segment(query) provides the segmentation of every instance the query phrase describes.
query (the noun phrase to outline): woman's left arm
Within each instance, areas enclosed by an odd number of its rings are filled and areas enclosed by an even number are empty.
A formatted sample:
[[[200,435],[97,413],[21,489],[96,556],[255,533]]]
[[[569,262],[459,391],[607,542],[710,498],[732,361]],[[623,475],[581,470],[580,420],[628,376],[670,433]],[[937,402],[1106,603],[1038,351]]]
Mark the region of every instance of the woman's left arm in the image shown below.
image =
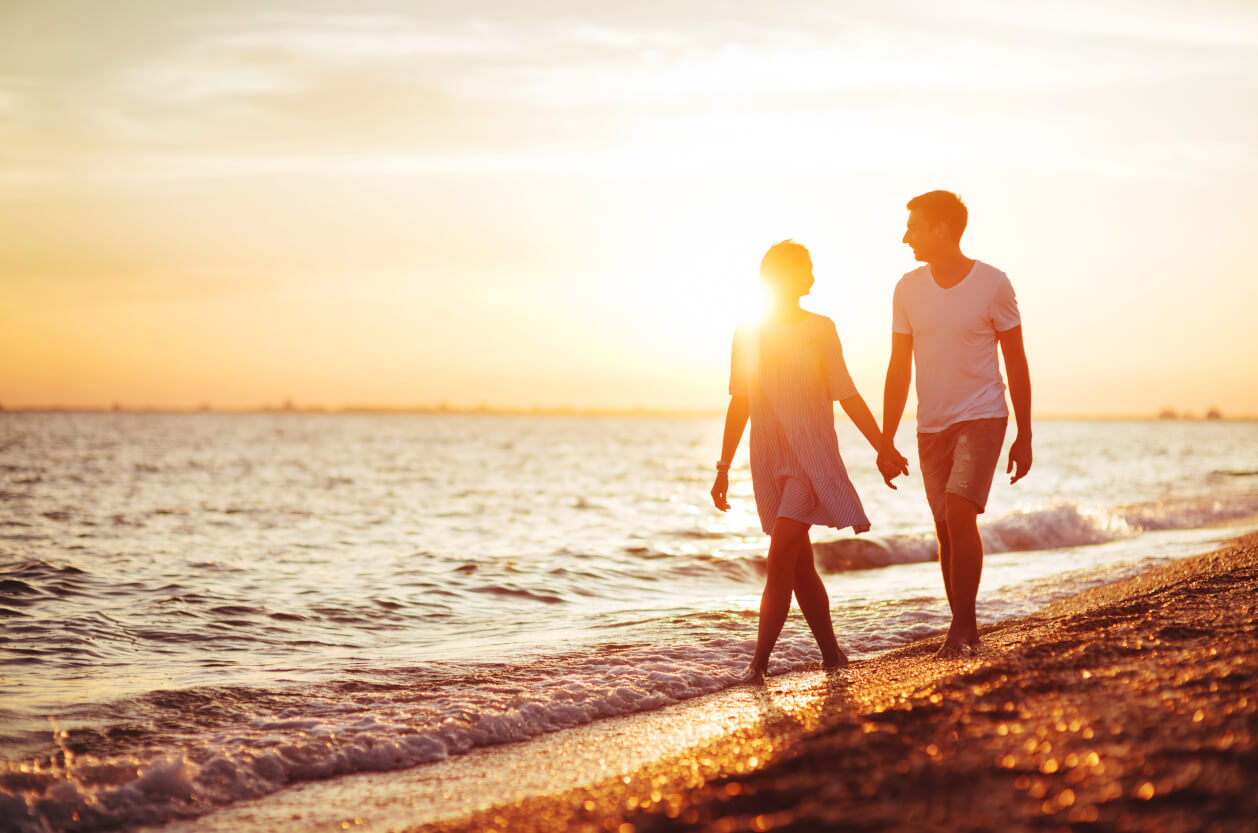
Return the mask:
[[[882,432],[867,405],[857,390],[844,361],[840,343],[833,322],[829,322],[829,329],[822,341],[822,359],[826,380],[826,385],[830,398],[839,401],[844,411],[870,443],[880,458],[890,458],[880,460],[879,469],[888,487],[896,489],[891,478],[908,473],[907,459],[893,449],[889,452],[884,451]],[[890,473],[882,470],[884,461],[896,466]]]
[[[869,442],[876,453],[882,453],[882,433],[867,404],[859,394],[838,400],[844,411]],[[883,472],[885,483],[893,489],[897,488],[892,482],[892,477],[902,474],[908,474],[908,460],[902,455],[895,461],[899,469],[896,473],[890,476]]]

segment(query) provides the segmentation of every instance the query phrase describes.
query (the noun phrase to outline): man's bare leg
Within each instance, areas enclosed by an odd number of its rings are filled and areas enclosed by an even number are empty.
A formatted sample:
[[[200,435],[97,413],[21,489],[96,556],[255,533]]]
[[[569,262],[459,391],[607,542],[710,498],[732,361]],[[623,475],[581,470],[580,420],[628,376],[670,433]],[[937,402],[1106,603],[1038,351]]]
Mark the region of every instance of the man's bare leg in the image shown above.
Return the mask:
[[[952,559],[951,552],[951,544],[946,520],[936,520],[935,525],[938,544],[938,554],[947,598],[951,609],[953,604],[951,570]]]
[[[748,682],[762,681],[767,670],[769,657],[779,635],[789,610],[794,583],[795,565],[801,553],[801,543],[807,541],[808,524],[785,518],[778,518],[773,525],[767,560],[766,584],[762,595],[756,649],[748,671]]]
[[[844,667],[848,664],[848,659],[837,643],[832,623],[828,594],[816,568],[810,541],[806,531],[795,563],[794,588],[795,597],[821,650],[824,667],[828,669]]]
[[[948,634],[937,655],[941,657],[955,657],[963,654],[967,646],[979,646],[979,638],[976,620],[976,599],[982,571],[983,547],[977,524],[978,508],[974,503],[957,495],[945,494],[946,520],[949,557],[946,567],[942,562],[943,545],[941,540],[941,566],[944,570],[945,582],[953,617]]]

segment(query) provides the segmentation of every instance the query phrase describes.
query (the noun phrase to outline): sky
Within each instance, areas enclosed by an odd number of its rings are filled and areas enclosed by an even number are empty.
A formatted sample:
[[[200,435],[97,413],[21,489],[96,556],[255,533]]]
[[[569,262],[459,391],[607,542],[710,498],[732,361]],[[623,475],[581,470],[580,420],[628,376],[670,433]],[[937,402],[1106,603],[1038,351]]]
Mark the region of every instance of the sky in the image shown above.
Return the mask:
[[[769,244],[792,237],[812,249],[817,283],[804,306],[835,319],[855,382],[875,411],[880,411],[894,283],[916,264],[901,240],[910,197],[936,187],[958,192],[971,209],[963,250],[1009,273],[1020,302],[1037,415],[1150,415],[1164,408],[1258,415],[1258,287],[1252,259],[1258,199],[1258,5],[1247,0],[1047,0],[1030,6],[994,0],[785,0],[781,2],[401,2],[4,0],[0,19],[0,406],[251,408],[290,400],[300,405],[723,409],[732,332],[759,305],[758,261]]]

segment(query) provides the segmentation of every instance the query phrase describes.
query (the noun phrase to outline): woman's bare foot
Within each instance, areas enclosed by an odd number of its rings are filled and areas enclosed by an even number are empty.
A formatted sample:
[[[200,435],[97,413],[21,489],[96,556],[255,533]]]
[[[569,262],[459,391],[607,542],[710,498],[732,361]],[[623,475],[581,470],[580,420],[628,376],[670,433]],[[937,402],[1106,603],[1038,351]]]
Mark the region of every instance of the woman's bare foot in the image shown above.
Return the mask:
[[[765,681],[765,676],[768,668],[761,668],[754,666],[749,666],[739,678],[739,684],[746,685],[763,685]]]

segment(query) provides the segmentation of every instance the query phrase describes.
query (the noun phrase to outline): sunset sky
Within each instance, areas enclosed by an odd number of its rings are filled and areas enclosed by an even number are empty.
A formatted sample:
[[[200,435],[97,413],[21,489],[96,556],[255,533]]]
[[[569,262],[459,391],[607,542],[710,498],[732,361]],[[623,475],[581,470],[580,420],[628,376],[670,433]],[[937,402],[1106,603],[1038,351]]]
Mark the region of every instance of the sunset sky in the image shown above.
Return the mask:
[[[1164,407],[1258,414],[1258,231],[1258,3],[1242,0],[1011,3],[1000,0],[825,0],[821,2],[361,2],[5,0],[0,7],[0,397],[3,406],[254,407],[265,403],[614,408],[723,408],[732,328],[757,306],[759,257],[772,242],[791,236],[813,249],[817,283],[805,306],[835,319],[857,385],[877,412],[890,341],[891,291],[914,263],[901,239],[907,198],[935,187],[958,191],[972,211],[963,249],[1009,273],[1021,306],[1039,414],[1150,414]]]

